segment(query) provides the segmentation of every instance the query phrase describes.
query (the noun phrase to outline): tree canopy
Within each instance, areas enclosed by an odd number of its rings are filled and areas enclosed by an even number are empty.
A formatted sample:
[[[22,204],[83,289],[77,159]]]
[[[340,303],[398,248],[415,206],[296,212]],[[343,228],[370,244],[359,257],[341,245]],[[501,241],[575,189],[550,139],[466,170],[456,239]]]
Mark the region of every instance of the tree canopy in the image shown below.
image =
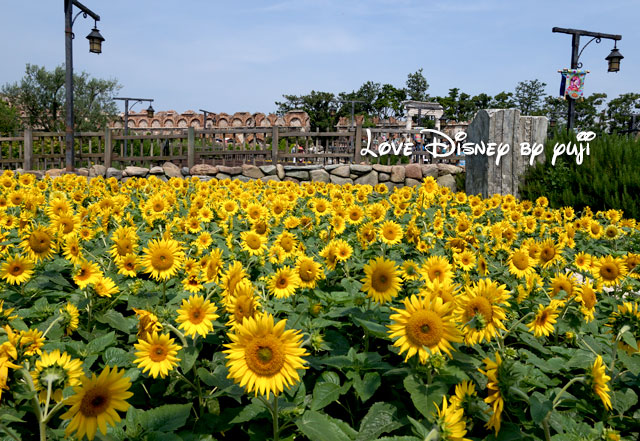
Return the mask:
[[[58,66],[50,71],[43,67],[35,65],[27,64],[24,77],[18,82],[5,84],[2,88],[2,93],[12,106],[25,112],[26,116],[25,124],[47,131],[60,131],[64,129],[66,112],[65,107],[65,66]],[[104,129],[110,121],[114,119],[118,112],[117,106],[112,98],[122,86],[114,79],[100,79],[90,77],[88,73],[74,74],[74,118],[76,131],[90,131]]]

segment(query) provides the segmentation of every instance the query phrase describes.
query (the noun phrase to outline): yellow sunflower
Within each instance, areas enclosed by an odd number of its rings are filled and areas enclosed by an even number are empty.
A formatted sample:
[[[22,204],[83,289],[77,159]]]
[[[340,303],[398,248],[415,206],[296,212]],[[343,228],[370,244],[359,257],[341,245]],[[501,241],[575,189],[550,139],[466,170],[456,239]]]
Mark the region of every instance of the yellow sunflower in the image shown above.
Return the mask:
[[[361,290],[367,293],[367,296],[371,298],[378,303],[385,303],[390,301],[397,296],[400,290],[402,281],[400,276],[400,272],[395,262],[391,260],[386,260],[382,255],[374,260],[370,260],[369,263],[364,265],[365,278],[362,279],[363,285]]]
[[[130,405],[125,401],[134,394],[128,391],[131,385],[131,380],[124,376],[125,371],[107,366],[98,377],[93,373],[91,378],[84,376],[81,380],[81,385],[74,387],[74,394],[65,402],[72,407],[60,417],[64,420],[71,419],[64,433],[68,436],[74,433],[80,439],[86,435],[89,440],[93,440],[98,429],[106,436],[107,424],[114,425],[122,419],[117,411],[126,412]]]
[[[534,271],[533,263],[526,249],[515,249],[511,254],[508,261],[509,265],[509,272],[519,278],[525,278],[529,275]]]
[[[246,251],[251,255],[259,256],[263,254],[266,249],[267,238],[259,234],[254,231],[250,230],[251,231],[245,231],[240,234],[242,241],[242,249]]]
[[[134,354],[137,358],[133,361],[142,369],[143,373],[148,371],[153,378],[161,377],[165,378],[172,369],[176,366],[180,359],[176,357],[177,353],[182,347],[174,343],[174,339],[170,338],[170,334],[162,334],[158,335],[156,331],[147,334],[146,338],[137,340],[139,342],[133,345],[138,351]]]
[[[79,311],[77,307],[71,303],[67,303],[64,307],[60,309],[60,314],[61,312],[63,318],[62,325],[65,329],[65,334],[70,335],[78,328],[79,322]]]
[[[393,245],[398,243],[402,240],[403,234],[403,230],[400,225],[393,221],[386,221],[379,227],[378,236],[382,242],[388,245]]]
[[[590,377],[593,390],[600,398],[603,404],[607,410],[611,410],[612,406],[609,393],[610,389],[607,383],[612,378],[606,374],[605,367],[602,358],[599,354],[591,368],[591,373]]]
[[[595,267],[593,271],[594,277],[600,282],[606,286],[617,286],[627,274],[627,268],[622,258],[615,258],[610,255],[601,258],[595,263]]]
[[[456,311],[457,321],[462,324],[462,330],[465,335],[465,341],[469,344],[481,343],[484,339],[488,341],[497,334],[499,328],[505,330],[504,322],[506,314],[502,306],[509,306],[508,300],[511,296],[506,289],[506,285],[500,285],[496,282],[488,279],[482,279],[466,288],[466,292],[458,297]]]
[[[554,331],[554,325],[556,322],[559,314],[558,309],[559,307],[563,306],[563,302],[556,300],[552,300],[548,306],[545,306],[541,304],[538,305],[538,310],[532,322],[526,325],[532,333],[533,332],[535,337],[548,336]]]
[[[397,313],[390,316],[392,323],[388,325],[390,337],[395,340],[393,345],[400,348],[400,354],[407,352],[405,361],[417,354],[424,365],[431,354],[439,354],[443,352],[451,357],[452,342],[460,342],[462,338],[452,317],[453,303],[445,302],[439,297],[418,297],[414,295],[403,300],[404,309],[390,308]]]
[[[581,305],[580,309],[584,316],[587,323],[594,320],[595,307],[597,303],[596,289],[594,287],[592,281],[587,281],[580,285],[576,289],[576,299]]]
[[[225,308],[230,317],[226,325],[229,326],[234,327],[242,323],[244,318],[254,317],[258,312],[261,307],[259,299],[255,294],[255,288],[249,279],[244,279],[238,283],[235,296],[229,296],[225,303]]]
[[[305,349],[301,347],[302,336],[298,330],[285,330],[286,319],[274,324],[274,317],[268,313],[255,317],[245,318],[228,336],[232,343],[223,345],[228,349],[222,352],[226,354],[229,371],[228,378],[232,379],[249,393],[265,395],[268,399],[271,393],[277,395],[300,380],[297,369],[306,369],[304,357],[308,355]]]
[[[501,415],[504,408],[504,400],[499,385],[500,381],[499,374],[502,363],[502,359],[497,351],[495,354],[496,362],[486,357],[483,361],[485,364],[485,370],[477,369],[488,378],[488,384],[487,382],[488,396],[483,400],[490,405],[492,413],[490,418],[485,427],[489,429],[494,429],[497,436],[500,429],[501,423]]]
[[[32,277],[34,265],[32,261],[28,258],[16,255],[7,259],[0,267],[0,277],[10,284],[13,285],[19,285],[28,281]]]
[[[84,261],[80,263],[80,264],[76,272],[73,277],[75,282],[79,288],[84,288],[91,284],[92,284],[99,280],[102,276],[102,272],[99,267],[97,263],[88,261]]]
[[[433,282],[433,281],[437,280],[442,283],[448,280],[452,280],[454,274],[453,267],[449,262],[447,258],[443,256],[431,256],[425,261],[421,267],[420,272],[424,280]]]
[[[443,399],[442,408],[436,406],[438,418],[436,422],[439,430],[439,439],[443,441],[470,441],[468,438],[464,438],[467,432],[466,427],[466,422],[464,418],[464,410],[455,404],[452,397],[450,400],[450,404],[448,406],[446,396],[443,396],[442,401]]]
[[[144,249],[144,255],[142,259],[142,263],[146,268],[146,272],[151,274],[152,277],[157,280],[165,280],[175,275],[180,268],[184,259],[184,253],[180,245],[176,240],[170,239],[156,239],[150,241],[147,248]]]
[[[40,226],[33,229],[24,236],[21,246],[30,258],[37,262],[51,258],[56,251],[57,246],[54,240],[54,236],[50,229],[45,227]]]
[[[73,359],[65,352],[60,353],[59,349],[51,352],[43,352],[35,364],[35,368],[31,373],[34,383],[36,392],[39,392],[39,400],[42,404],[47,401],[47,396],[57,402],[61,402],[63,398],[63,390],[67,387],[80,385],[80,378],[83,374],[82,361],[77,359]]]
[[[288,266],[285,266],[277,270],[271,277],[268,284],[269,292],[277,298],[287,298],[294,294],[296,289],[300,286],[300,283],[297,272],[292,269]]]
[[[176,320],[179,324],[179,328],[184,330],[185,334],[194,337],[198,334],[204,337],[213,330],[213,321],[219,317],[216,306],[208,300],[205,301],[204,297],[197,295],[192,295],[187,299],[183,299],[180,309],[177,310],[179,316]]]
[[[101,297],[111,297],[111,295],[119,292],[119,289],[111,278],[103,276],[99,276],[95,281],[93,286],[96,293]]]
[[[320,264],[310,257],[302,256],[296,262],[295,270],[298,276],[299,282],[299,286],[302,288],[315,288],[319,280],[323,279],[325,275]]]
[[[138,320],[138,330],[137,334],[138,338],[146,339],[148,335],[152,333],[161,331],[163,327],[156,315],[149,311],[133,308],[134,311]]]

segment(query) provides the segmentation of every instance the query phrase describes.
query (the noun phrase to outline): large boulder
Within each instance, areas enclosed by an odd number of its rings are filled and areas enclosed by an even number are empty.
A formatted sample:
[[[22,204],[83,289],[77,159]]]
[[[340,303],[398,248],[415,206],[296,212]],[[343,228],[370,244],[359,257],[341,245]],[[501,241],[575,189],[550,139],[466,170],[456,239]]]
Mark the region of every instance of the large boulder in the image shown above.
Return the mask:
[[[276,166],[274,165],[263,165],[258,168],[265,174],[263,175],[275,175],[276,173]]]
[[[145,177],[149,173],[149,169],[141,167],[133,166],[128,166],[124,169],[123,173],[123,177]]]
[[[386,182],[390,181],[390,175],[389,173],[379,172],[378,174],[378,178],[379,182]]]
[[[422,182],[421,180],[410,178],[406,178],[405,181],[405,186],[419,186]]]
[[[331,183],[333,183],[339,185],[343,185],[347,183],[349,183],[353,184],[353,180],[349,178],[345,178],[331,174],[330,177]]]
[[[354,184],[369,185],[374,186],[378,184],[378,173],[372,170],[368,173],[354,180]]]
[[[319,169],[321,170],[311,170],[310,175],[311,181],[323,182],[327,183],[330,182],[330,175],[327,171],[323,170]]]
[[[439,173],[438,166],[437,164],[425,164],[421,166],[421,169],[423,178],[430,177],[432,177],[437,178]]]
[[[442,163],[438,163],[440,164],[437,164],[439,177],[440,176],[447,175],[447,174],[454,175],[462,172],[463,170],[462,168],[454,165]]]
[[[350,165],[350,172],[359,175],[363,175],[370,172],[372,170],[372,166],[371,165],[359,164],[354,164]]]
[[[349,178],[351,173],[350,172],[350,167],[347,165],[342,165],[330,171],[331,175],[338,177],[345,178]]]
[[[297,170],[299,171],[287,171],[286,173],[286,177],[289,178],[294,178],[299,181],[304,180],[309,180],[309,171],[301,170]]]
[[[264,173],[257,167],[253,165],[247,164],[243,164],[242,168],[243,170],[242,174],[247,177],[250,178],[254,179],[258,179],[264,176]]]
[[[373,170],[377,170],[376,171],[385,173],[390,174],[392,169],[392,166],[380,164],[374,164],[373,166]]]
[[[92,177],[102,176],[104,177],[106,173],[106,166],[97,164],[90,167],[89,172],[89,176]]]
[[[219,171],[218,167],[208,164],[197,164],[190,168],[190,175],[209,176],[215,176]]]
[[[180,178],[184,175],[183,174],[180,168],[176,165],[170,162],[165,162],[162,167],[166,176],[170,178]]]
[[[282,164],[277,164],[276,167],[276,173],[279,179],[282,180],[285,178],[285,172],[284,168]]]
[[[230,166],[221,166],[223,165],[219,166],[218,167],[219,172],[228,175],[232,176],[242,174],[242,167],[238,166],[228,167]]]
[[[75,173],[79,176],[89,177],[89,169],[83,167],[75,169]]]
[[[455,179],[452,174],[448,174],[438,177],[436,181],[438,185],[441,186],[449,188],[452,192],[456,192],[457,191],[457,187]]]
[[[123,173],[122,171],[112,167],[109,167],[106,171],[106,176],[104,177],[109,178],[113,177],[119,180],[123,177]]]
[[[154,166],[149,170],[149,174],[152,175],[164,175],[164,169],[160,166]]]
[[[419,164],[408,164],[405,168],[405,178],[409,178],[419,180],[423,179],[422,178],[422,172],[421,165]]]
[[[403,166],[393,166],[391,171],[391,175],[390,180],[395,183],[403,183],[405,179],[405,167]]]
[[[271,181],[280,182],[280,178],[276,175],[268,175],[258,179],[261,181],[266,182]]]

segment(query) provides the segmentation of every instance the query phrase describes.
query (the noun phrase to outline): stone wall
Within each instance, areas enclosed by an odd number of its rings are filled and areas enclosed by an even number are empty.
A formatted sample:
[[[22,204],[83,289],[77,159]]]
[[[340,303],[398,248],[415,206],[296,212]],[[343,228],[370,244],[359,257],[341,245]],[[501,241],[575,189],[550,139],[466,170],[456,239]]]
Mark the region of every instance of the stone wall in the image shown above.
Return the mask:
[[[348,164],[293,166],[273,165],[256,166],[247,164],[233,167],[198,164],[190,169],[186,167],[181,168],[168,161],[161,166],[149,168],[130,166],[122,170],[95,165],[90,168],[79,168],[73,173],[90,178],[100,176],[108,178],[112,177],[125,181],[132,177],[144,177],[155,176],[165,181],[173,177],[196,177],[203,181],[214,179],[237,179],[245,182],[254,179],[265,181],[289,181],[297,183],[310,182],[322,182],[338,184],[364,184],[375,185],[382,183],[390,189],[397,187],[420,185],[424,177],[433,176],[439,185],[447,187],[453,191],[457,191],[454,175],[465,171],[462,167],[446,164],[413,164],[389,166],[383,165]],[[62,169],[53,169],[46,172],[36,171],[25,171],[40,177],[47,175],[54,178],[67,173]]]

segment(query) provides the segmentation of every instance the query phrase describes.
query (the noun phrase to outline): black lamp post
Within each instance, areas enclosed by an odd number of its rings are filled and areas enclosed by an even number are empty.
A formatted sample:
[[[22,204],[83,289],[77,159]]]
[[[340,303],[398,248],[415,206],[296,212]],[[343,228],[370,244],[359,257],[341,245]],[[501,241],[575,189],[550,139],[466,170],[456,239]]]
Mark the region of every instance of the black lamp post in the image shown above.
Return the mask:
[[[99,16],[76,0],[64,0],[65,22],[65,79],[66,101],[65,138],[65,146],[66,150],[65,157],[66,171],[73,171],[75,158],[74,145],[74,118],[73,95],[73,66],[72,43],[74,36],[72,28],[76,18],[82,13],[84,18],[91,16],[94,20],[94,27],[91,32],[86,38],[89,40],[90,48],[90,52],[100,54],[101,52],[101,45],[104,40],[97,28],[97,23],[100,19]],[[73,17],[73,6],[81,10]]]
[[[136,104],[140,102],[149,102],[150,104],[146,111],[148,118],[152,118],[155,112],[151,104],[153,99],[132,98],[126,97],[114,97],[113,100],[121,100],[125,102],[124,128],[124,132],[125,138],[123,155],[127,157],[127,151],[128,141],[126,137],[128,134],[128,122],[129,110]],[[130,107],[129,105],[129,101],[134,101]]]
[[[592,42],[600,43],[603,38],[614,40],[614,48],[609,55],[605,58],[608,62],[608,72],[619,72],[620,61],[623,57],[617,49],[617,41],[621,40],[621,35],[608,34],[593,32],[582,30],[553,27],[551,32],[558,33],[563,33],[572,35],[571,69],[578,69],[583,66],[579,61],[580,56],[585,48]],[[567,130],[568,134],[573,128],[574,124],[575,102],[572,98],[568,98],[568,107]],[[580,36],[593,37],[580,49]]]

